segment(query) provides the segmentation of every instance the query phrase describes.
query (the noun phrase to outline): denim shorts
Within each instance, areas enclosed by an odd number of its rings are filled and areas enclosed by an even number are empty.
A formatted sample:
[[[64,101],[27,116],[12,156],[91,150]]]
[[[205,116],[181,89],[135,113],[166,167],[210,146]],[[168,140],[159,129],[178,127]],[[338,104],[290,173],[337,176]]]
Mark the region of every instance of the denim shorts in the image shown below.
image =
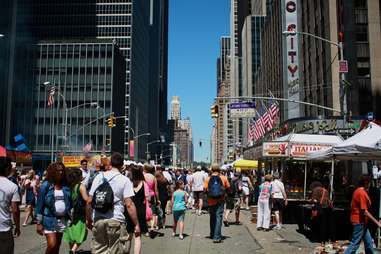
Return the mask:
[[[176,222],[180,221],[184,221],[185,217],[185,210],[181,210],[177,211],[173,211],[174,221]]]

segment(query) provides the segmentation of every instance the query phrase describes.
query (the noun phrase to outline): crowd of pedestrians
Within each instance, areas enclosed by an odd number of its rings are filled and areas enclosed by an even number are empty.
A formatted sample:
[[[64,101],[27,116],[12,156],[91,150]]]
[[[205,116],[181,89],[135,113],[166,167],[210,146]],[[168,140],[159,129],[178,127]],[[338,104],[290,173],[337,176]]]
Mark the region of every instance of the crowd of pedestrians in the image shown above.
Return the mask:
[[[87,160],[81,160],[81,168],[67,168],[60,162],[51,163],[40,178],[33,170],[26,170],[19,175],[14,165],[7,157],[0,157],[0,241],[2,245],[0,253],[14,253],[14,237],[20,236],[20,203],[24,204],[25,216],[22,225],[36,224],[36,233],[46,238],[46,254],[59,253],[62,241],[70,247],[70,253],[77,253],[83,243],[87,241],[88,230],[92,230],[91,253],[129,253],[132,248],[136,254],[141,253],[143,236],[152,238],[161,233],[160,229],[166,228],[166,217],[171,213],[173,217],[172,236],[182,240],[186,237],[185,226],[185,218],[188,210],[192,210],[198,216],[202,216],[208,207],[209,219],[209,236],[213,243],[223,242],[222,226],[228,227],[232,224],[240,225],[240,210],[249,208],[249,203],[257,204],[257,230],[269,231],[271,228],[277,230],[282,228],[282,213],[287,204],[287,194],[278,172],[260,177],[248,172],[241,173],[233,170],[221,170],[218,165],[213,165],[208,169],[200,167],[190,170],[180,169],[174,170],[159,166],[124,161],[120,154],[114,153],[110,159],[104,158],[94,162],[94,167],[89,169]],[[365,177],[360,179],[360,186],[352,195],[351,220],[353,227],[353,237],[350,245],[345,253],[355,253],[362,239],[365,244],[365,249],[370,252],[374,246],[368,228],[368,220],[381,227],[380,223],[369,213],[370,199],[367,193],[370,185],[370,179]],[[331,227],[332,203],[329,197],[328,187],[318,182],[313,182],[310,187],[311,191],[310,201],[314,204],[313,214],[318,233],[319,242],[331,241],[333,234]],[[234,213],[234,222],[229,218]],[[272,213],[275,220],[272,224]]]
[[[235,212],[235,224],[240,225],[240,209],[249,209],[249,201],[255,188],[252,176],[244,173],[230,171],[221,171],[219,165],[212,165],[210,170],[199,166],[194,169],[172,169],[159,166],[124,161],[120,154],[114,153],[110,159],[104,158],[97,160],[91,169],[87,160],[81,160],[79,168],[67,168],[60,162],[55,162],[49,165],[40,178],[32,169],[19,176],[8,158],[0,158],[1,174],[0,181],[2,201],[0,208],[0,238],[10,240],[5,253],[13,253],[13,235],[20,235],[20,219],[19,204],[24,200],[25,218],[22,225],[36,224],[36,232],[46,238],[46,254],[59,253],[62,241],[70,247],[70,253],[76,253],[87,239],[88,230],[92,230],[91,253],[129,253],[132,247],[135,254],[141,253],[142,243],[141,236],[152,237],[158,234],[164,234],[159,230],[166,227],[166,217],[171,213],[173,217],[172,234],[182,240],[185,236],[185,218],[187,210],[193,210],[196,215],[201,216],[208,211],[210,218],[210,238],[215,244],[223,241],[221,230],[224,224],[227,228],[230,224],[229,217],[231,213]],[[268,229],[269,206],[267,200],[272,195],[285,195],[284,186],[279,180],[270,184],[267,179],[260,187],[258,220],[263,222],[258,228]],[[285,202],[280,200],[278,206],[280,211]],[[277,219],[279,226],[281,217],[278,213]]]

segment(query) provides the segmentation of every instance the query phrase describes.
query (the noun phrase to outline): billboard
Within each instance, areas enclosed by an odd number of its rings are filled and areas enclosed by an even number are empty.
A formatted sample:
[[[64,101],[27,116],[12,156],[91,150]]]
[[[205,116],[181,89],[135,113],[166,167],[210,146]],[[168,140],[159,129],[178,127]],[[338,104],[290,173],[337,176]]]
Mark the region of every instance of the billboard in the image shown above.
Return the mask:
[[[284,54],[284,86],[285,94],[288,99],[295,100],[299,101],[300,99],[299,68],[300,70],[299,61],[299,35],[296,33],[291,33],[283,37],[284,43]],[[283,24],[282,31],[292,31],[296,32],[299,30],[298,23],[298,16],[299,0],[283,0],[282,2],[283,6],[282,10],[283,14]],[[287,119],[297,118],[301,116],[300,104],[292,102],[288,102],[285,111]]]

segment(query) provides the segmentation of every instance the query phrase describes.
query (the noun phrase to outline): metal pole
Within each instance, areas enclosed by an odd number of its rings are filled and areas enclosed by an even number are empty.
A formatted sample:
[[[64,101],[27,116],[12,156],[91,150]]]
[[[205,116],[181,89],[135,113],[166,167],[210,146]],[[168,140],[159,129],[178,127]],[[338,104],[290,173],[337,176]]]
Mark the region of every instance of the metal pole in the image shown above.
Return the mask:
[[[331,169],[330,184],[330,200],[332,200],[333,196],[333,187],[334,173],[335,159],[333,158],[331,162]]]
[[[307,169],[308,163],[309,162],[305,161],[304,177],[304,200],[306,200],[306,196],[307,184]]]
[[[343,114],[344,126],[343,126],[345,129],[345,125],[347,113],[347,102],[346,89],[346,85],[345,80],[346,76],[344,72],[341,72],[340,75],[340,87],[341,85],[343,99],[342,100],[342,109],[341,109]],[[338,47],[340,51],[340,56],[339,61],[340,61],[344,60],[343,43],[344,42],[339,42]]]

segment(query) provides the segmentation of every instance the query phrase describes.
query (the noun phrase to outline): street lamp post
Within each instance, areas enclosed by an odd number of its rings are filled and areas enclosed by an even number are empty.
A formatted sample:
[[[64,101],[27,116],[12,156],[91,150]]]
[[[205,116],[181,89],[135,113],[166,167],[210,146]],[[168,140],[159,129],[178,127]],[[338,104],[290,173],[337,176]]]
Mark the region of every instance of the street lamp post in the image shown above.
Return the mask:
[[[290,36],[298,34],[307,36],[326,42],[331,44],[337,47],[340,52],[339,57],[339,61],[344,61],[343,43],[342,41],[338,42],[338,43],[319,36],[309,33],[305,32],[301,32],[292,30],[293,31],[283,31],[283,35]],[[344,72],[340,72],[340,88],[341,90],[340,97],[342,97],[342,100],[340,100],[341,108],[341,112],[344,118],[344,124],[346,119],[347,113],[347,106],[346,89],[345,87],[347,82],[345,79],[345,74]]]
[[[68,108],[65,96],[60,92],[58,88],[55,84],[48,81],[47,81],[43,83],[45,87],[46,86],[49,86],[54,89],[55,89],[55,92],[62,98],[64,107],[64,138],[65,148],[67,148],[67,139],[68,135],[67,131],[68,125],[68,115],[69,111],[71,111],[77,108],[88,105],[99,107],[98,102],[91,102],[85,103],[75,106],[71,108]]]
[[[157,143],[159,143],[162,141],[160,140],[156,140],[151,142],[150,142],[146,144],[146,156],[147,162],[149,159],[149,145]]]

